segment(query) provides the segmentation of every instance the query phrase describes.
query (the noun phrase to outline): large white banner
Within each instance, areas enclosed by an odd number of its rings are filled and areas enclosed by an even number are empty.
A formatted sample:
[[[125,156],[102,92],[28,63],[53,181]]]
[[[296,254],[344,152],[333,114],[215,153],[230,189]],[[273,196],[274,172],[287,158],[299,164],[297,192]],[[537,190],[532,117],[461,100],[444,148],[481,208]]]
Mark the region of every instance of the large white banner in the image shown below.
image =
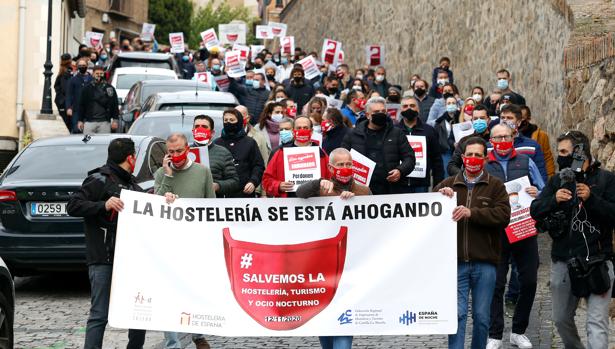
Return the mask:
[[[455,333],[457,328],[456,224],[450,219],[457,201],[436,193],[353,197],[345,201],[337,197],[270,199],[179,199],[171,205],[166,204],[164,197],[124,190],[121,194],[125,209],[119,215],[109,317],[109,324],[114,327],[232,336],[392,335]]]

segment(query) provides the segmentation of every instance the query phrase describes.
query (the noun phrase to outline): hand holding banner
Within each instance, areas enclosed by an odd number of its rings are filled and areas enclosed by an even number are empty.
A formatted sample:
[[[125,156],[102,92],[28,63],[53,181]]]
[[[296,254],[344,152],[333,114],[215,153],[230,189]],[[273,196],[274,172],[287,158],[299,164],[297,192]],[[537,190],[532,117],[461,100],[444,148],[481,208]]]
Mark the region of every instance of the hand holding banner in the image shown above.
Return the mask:
[[[153,41],[154,39],[154,35],[156,24],[144,23],[143,22],[141,34],[140,36],[143,41]]]
[[[284,163],[285,181],[295,183],[293,190],[295,192],[299,185],[321,177],[320,158],[320,148],[316,146],[309,146],[305,147],[293,147],[283,148],[284,154]]]
[[[174,33],[169,33],[169,40],[171,47],[170,52],[175,53],[183,53],[185,50],[185,48],[183,32],[178,32]]]

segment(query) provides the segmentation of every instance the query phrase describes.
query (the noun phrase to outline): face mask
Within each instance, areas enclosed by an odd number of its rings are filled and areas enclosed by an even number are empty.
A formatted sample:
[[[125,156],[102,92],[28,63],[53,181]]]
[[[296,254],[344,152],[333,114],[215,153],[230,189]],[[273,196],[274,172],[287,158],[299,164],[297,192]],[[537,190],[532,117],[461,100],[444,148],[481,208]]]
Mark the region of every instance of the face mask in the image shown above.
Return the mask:
[[[362,74],[358,74],[354,77],[357,79],[363,80],[361,79],[363,79],[363,75]]]
[[[184,62],[188,62],[189,61],[189,57],[187,56],[182,56],[182,61]]]
[[[464,113],[470,116],[472,116],[473,110],[474,110],[474,106],[472,105],[467,105],[465,108]]]
[[[516,122],[512,121],[506,121],[502,122],[504,123],[510,127],[513,131],[517,129],[517,125]]]
[[[274,81],[275,79],[275,75],[273,74],[267,74],[266,76],[269,81]]]
[[[560,171],[567,168],[570,168],[572,164],[573,160],[573,159],[572,155],[565,156],[561,156],[561,155],[557,157],[557,161],[558,165]]]
[[[494,150],[500,155],[507,155],[513,147],[513,141],[506,141],[496,142],[492,141],[493,147],[494,145]]]
[[[414,90],[415,95],[419,97],[423,97],[421,96],[425,95],[425,90],[421,88],[418,88]]]
[[[342,184],[346,184],[350,182],[353,178],[353,172],[352,168],[339,168],[333,167],[333,178],[338,182]]]
[[[281,60],[281,64],[283,65],[287,65],[288,63],[288,59],[286,58],[282,58]]]
[[[271,115],[271,119],[275,122],[281,122],[284,117],[284,115],[280,113],[276,113]]]
[[[488,125],[486,120],[482,119],[477,119],[472,122],[472,125],[474,129],[478,134],[482,134],[487,129]]]
[[[253,86],[253,80],[251,79],[246,79],[245,81],[245,85],[248,86]]]
[[[87,67],[78,67],[78,69],[79,73],[84,74],[87,72]]]
[[[325,134],[330,131],[333,127],[332,123],[329,121],[322,121],[321,124],[321,130],[323,134]]]
[[[407,120],[411,122],[415,120],[418,116],[419,114],[418,112],[410,108],[406,110],[401,112],[401,115]]]
[[[367,100],[363,99],[354,99],[354,100],[356,104],[359,109],[360,110],[364,110]]]
[[[373,113],[371,117],[371,122],[375,125],[381,127],[386,125],[388,114],[384,113]]]
[[[101,59],[99,60],[106,61],[107,57],[107,55],[101,55],[100,58]]]
[[[400,98],[402,98],[398,95],[390,95],[388,98],[388,100],[392,103],[400,103]]]
[[[298,143],[306,143],[310,141],[312,136],[312,130],[300,129],[298,130],[293,130],[294,138]]]
[[[303,79],[302,76],[297,76],[293,77],[294,82],[298,84],[298,83],[302,82]]]
[[[211,138],[211,130],[201,127],[196,127],[193,131],[193,136],[195,143],[199,144],[200,145],[204,145],[208,144]]]
[[[380,82],[384,81],[385,77],[384,75],[376,75],[375,78],[376,81]]]
[[[287,115],[292,116],[290,117],[295,117],[297,112],[297,110],[296,106],[292,106],[294,107],[287,107],[286,111]]]
[[[130,155],[132,156],[127,157],[127,159],[126,159],[130,167],[130,173],[134,173],[135,168],[136,164],[136,157],[135,159],[134,155]]]
[[[212,66],[212,70],[216,71],[220,71],[221,70],[221,66],[218,64],[216,64]]]
[[[258,80],[253,80],[252,82],[252,86],[255,90],[256,89],[260,88],[260,81]]]
[[[483,169],[484,165],[484,160],[483,158],[471,157],[463,157],[463,162],[465,170],[470,174],[475,175],[479,174]]]
[[[336,94],[338,90],[337,88],[329,88],[328,91],[330,94]]]
[[[283,97],[279,97],[274,100],[278,103],[279,103],[283,100],[285,99]]]
[[[437,85],[440,86],[442,86],[448,83],[450,81],[447,79],[438,79],[437,81]]]
[[[172,155],[171,157],[171,161],[173,165],[177,168],[184,164],[185,160],[186,161],[188,153],[188,147],[186,147],[183,153],[179,155]]]
[[[360,86],[355,85],[355,86],[352,87],[352,89],[358,91],[362,91],[362,87]]]
[[[446,107],[446,111],[449,113],[453,113],[457,111],[457,106],[453,104],[447,104]]]
[[[285,144],[289,143],[293,141],[293,131],[289,130],[280,130],[279,135],[280,140],[280,144]]]
[[[518,204],[519,200],[519,195],[510,195],[509,200],[510,204],[514,205]]]
[[[447,99],[453,97],[453,94],[448,92],[444,93],[443,92],[442,96],[445,101]]]
[[[478,94],[474,94],[472,97],[472,99],[478,103],[480,103],[482,100],[482,95]]]
[[[225,122],[227,123],[223,123],[223,127],[225,134],[232,135],[236,134],[241,130],[242,126],[242,125],[237,122],[235,123]]]
[[[254,66],[257,70],[258,69],[262,68],[262,64],[254,64]]]
[[[504,90],[508,89],[509,84],[507,79],[498,79],[497,84],[497,88]]]

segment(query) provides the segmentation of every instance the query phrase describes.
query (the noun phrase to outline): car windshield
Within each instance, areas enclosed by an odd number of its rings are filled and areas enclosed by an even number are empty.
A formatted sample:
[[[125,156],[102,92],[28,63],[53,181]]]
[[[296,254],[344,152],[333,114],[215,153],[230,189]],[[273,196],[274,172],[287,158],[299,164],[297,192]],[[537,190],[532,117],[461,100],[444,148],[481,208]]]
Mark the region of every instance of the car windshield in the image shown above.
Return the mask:
[[[173,68],[170,62],[166,61],[139,60],[135,59],[121,59],[118,63],[117,67],[143,67],[152,68],[173,69]]]
[[[236,105],[232,104],[227,104],[205,103],[166,103],[161,105],[157,110],[163,111],[167,111],[182,110],[182,105],[184,110],[209,110],[224,111],[224,110],[236,107]]]
[[[174,76],[163,75],[143,74],[122,74],[117,76],[117,84],[116,89],[130,89],[136,82],[146,80],[175,80]]]
[[[67,180],[82,180],[87,176],[87,172],[106,163],[108,144],[80,144],[78,145],[55,145],[40,147],[30,147],[26,148],[16,161],[11,168],[6,171],[5,178],[9,178],[15,180],[32,180],[43,179],[48,180],[52,179]]]
[[[174,92],[191,91],[195,91],[195,86],[177,85],[158,85],[150,86],[144,84],[141,95],[141,104],[151,95],[162,92]],[[203,89],[200,85],[198,89]]]
[[[154,117],[148,118],[146,117],[138,119],[132,126],[129,131],[129,134],[134,135],[150,135],[166,139],[170,134],[178,132],[183,133],[192,143],[192,126],[194,118],[193,116],[185,116],[182,121],[181,115],[176,117]]]

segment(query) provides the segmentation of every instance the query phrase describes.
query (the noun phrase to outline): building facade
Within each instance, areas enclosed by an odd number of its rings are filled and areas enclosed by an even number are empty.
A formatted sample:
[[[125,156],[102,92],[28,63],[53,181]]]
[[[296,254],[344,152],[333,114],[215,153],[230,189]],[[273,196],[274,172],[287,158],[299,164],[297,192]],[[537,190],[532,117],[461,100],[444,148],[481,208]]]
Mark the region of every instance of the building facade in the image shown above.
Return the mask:
[[[148,21],[149,0],[85,0],[86,7],[85,26],[86,30],[89,31],[104,33],[103,39],[105,42],[112,38],[123,39],[131,39],[140,35],[143,23]]]

